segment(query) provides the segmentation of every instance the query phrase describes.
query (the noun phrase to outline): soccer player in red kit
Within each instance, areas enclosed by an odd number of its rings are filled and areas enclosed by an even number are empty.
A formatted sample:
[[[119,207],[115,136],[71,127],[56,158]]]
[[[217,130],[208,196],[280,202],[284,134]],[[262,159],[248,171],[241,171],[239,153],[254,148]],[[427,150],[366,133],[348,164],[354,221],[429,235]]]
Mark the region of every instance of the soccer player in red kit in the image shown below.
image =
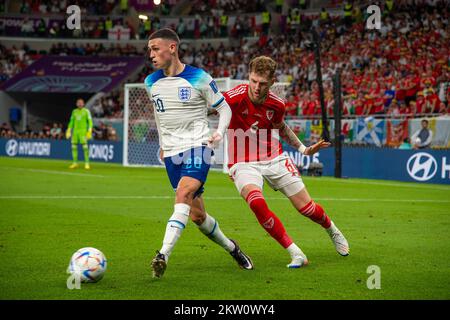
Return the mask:
[[[323,227],[331,238],[338,253],[346,257],[349,253],[349,246],[347,240],[331,220],[320,205],[312,200],[305,187],[296,166],[288,156],[282,154],[282,147],[277,134],[288,143],[305,155],[312,155],[322,148],[328,147],[330,143],[322,140],[309,147],[304,146],[294,133],[284,122],[285,104],[282,99],[278,97],[269,90],[275,80],[274,76],[277,64],[271,57],[261,56],[253,59],[249,65],[249,84],[242,84],[224,93],[224,97],[231,108],[233,113],[228,132],[228,159],[229,173],[240,194],[246,201],[263,228],[289,252],[292,260],[286,267],[293,268],[299,268],[309,263],[307,257],[287,233],[281,221],[269,208],[262,193],[264,179],[275,190],[280,190],[291,202],[297,211]]]

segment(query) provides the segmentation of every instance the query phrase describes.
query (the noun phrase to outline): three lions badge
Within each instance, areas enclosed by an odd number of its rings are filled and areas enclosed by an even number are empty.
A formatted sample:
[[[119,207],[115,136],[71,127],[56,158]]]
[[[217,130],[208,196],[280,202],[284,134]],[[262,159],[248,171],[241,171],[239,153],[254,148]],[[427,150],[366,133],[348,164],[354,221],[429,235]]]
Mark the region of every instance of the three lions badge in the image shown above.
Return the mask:
[[[179,100],[183,102],[187,102],[190,100],[191,96],[191,88],[189,87],[179,87],[178,90],[178,94]]]

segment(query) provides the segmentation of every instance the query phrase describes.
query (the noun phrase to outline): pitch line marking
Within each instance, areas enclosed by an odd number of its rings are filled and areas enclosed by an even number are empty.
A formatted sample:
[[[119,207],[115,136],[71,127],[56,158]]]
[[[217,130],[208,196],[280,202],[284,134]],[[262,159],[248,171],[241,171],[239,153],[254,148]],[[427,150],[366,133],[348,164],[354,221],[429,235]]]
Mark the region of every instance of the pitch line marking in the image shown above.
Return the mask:
[[[79,176],[90,177],[102,178],[106,177],[102,175],[91,174],[87,174],[71,172],[55,171],[51,170],[35,169],[28,168],[14,167],[2,167],[0,168],[7,169],[14,169],[19,170],[28,171],[36,173],[56,174],[59,175],[66,175]]]
[[[337,179],[326,177],[321,177],[318,179],[322,179],[331,182],[342,183],[357,184],[361,183],[362,184],[376,185],[385,186],[397,187],[412,188],[416,188],[432,190],[437,190],[450,191],[450,187],[440,186],[434,186],[431,184],[427,185],[417,184],[416,185],[408,184],[408,182],[402,183],[393,183],[385,182],[367,181],[362,180],[344,179]]]
[[[450,191],[450,187],[448,188],[439,186],[427,185],[423,185],[417,184],[417,185],[398,183],[391,183],[371,181],[358,180],[336,179],[328,177],[321,177],[320,180],[323,180],[336,183],[363,184],[375,185],[396,187],[411,188],[417,188],[422,189],[435,190]],[[16,167],[0,167],[0,169],[8,169],[23,170],[38,173],[44,173],[62,175],[82,176],[86,177],[90,177],[105,178],[106,176],[102,175],[92,174],[87,174],[71,172],[67,172],[50,170],[36,169]],[[108,177],[111,178],[122,177],[120,176],[113,175]]]
[[[30,199],[37,200],[41,199],[43,200],[52,199],[56,200],[73,199],[90,199],[95,200],[102,199],[111,200],[116,199],[120,200],[127,199],[174,199],[174,196],[166,196],[162,195],[150,196],[104,196],[100,195],[96,196],[60,196],[38,195],[8,195],[6,196],[0,196],[0,199]],[[323,201],[333,201],[356,202],[404,202],[443,203],[450,203],[450,200],[442,200],[420,199],[392,199],[360,198],[321,198],[319,197],[314,200]],[[238,200],[243,198],[236,196],[225,197],[220,196],[218,197],[203,197],[207,200]],[[288,200],[284,197],[265,197],[269,200]]]

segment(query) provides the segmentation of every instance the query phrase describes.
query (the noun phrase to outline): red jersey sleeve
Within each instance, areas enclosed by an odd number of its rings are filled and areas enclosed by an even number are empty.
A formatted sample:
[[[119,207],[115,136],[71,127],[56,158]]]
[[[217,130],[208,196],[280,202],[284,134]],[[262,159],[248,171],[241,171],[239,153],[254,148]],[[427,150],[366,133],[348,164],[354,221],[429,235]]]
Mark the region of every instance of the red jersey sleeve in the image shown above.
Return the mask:
[[[281,103],[280,106],[276,111],[273,119],[273,123],[278,124],[284,121],[285,112],[286,108],[284,102],[281,106]]]
[[[268,104],[273,111],[274,113],[273,118],[271,119],[271,123],[278,124],[284,121],[285,114],[286,112],[286,108],[285,101],[271,92],[269,92],[268,100]]]
[[[223,97],[224,96],[226,101],[232,110],[238,106],[240,101],[241,101],[243,94],[244,93],[245,93],[247,89],[247,85],[243,84],[244,85],[239,85],[223,93]]]

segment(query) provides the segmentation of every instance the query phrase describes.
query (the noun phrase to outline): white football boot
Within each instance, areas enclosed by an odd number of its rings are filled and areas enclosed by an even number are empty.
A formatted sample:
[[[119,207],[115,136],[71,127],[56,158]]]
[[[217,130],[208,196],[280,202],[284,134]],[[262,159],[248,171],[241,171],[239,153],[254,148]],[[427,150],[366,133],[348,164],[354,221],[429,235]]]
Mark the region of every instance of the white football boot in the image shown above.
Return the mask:
[[[287,265],[288,268],[300,268],[304,266],[308,265],[309,262],[306,256],[301,250],[301,249],[297,247],[298,252],[294,255],[292,256],[292,260],[290,264]]]
[[[331,226],[327,229],[326,230],[330,237],[338,253],[343,256],[348,256],[349,254],[349,246],[348,242],[342,233],[335,225],[331,220]]]

